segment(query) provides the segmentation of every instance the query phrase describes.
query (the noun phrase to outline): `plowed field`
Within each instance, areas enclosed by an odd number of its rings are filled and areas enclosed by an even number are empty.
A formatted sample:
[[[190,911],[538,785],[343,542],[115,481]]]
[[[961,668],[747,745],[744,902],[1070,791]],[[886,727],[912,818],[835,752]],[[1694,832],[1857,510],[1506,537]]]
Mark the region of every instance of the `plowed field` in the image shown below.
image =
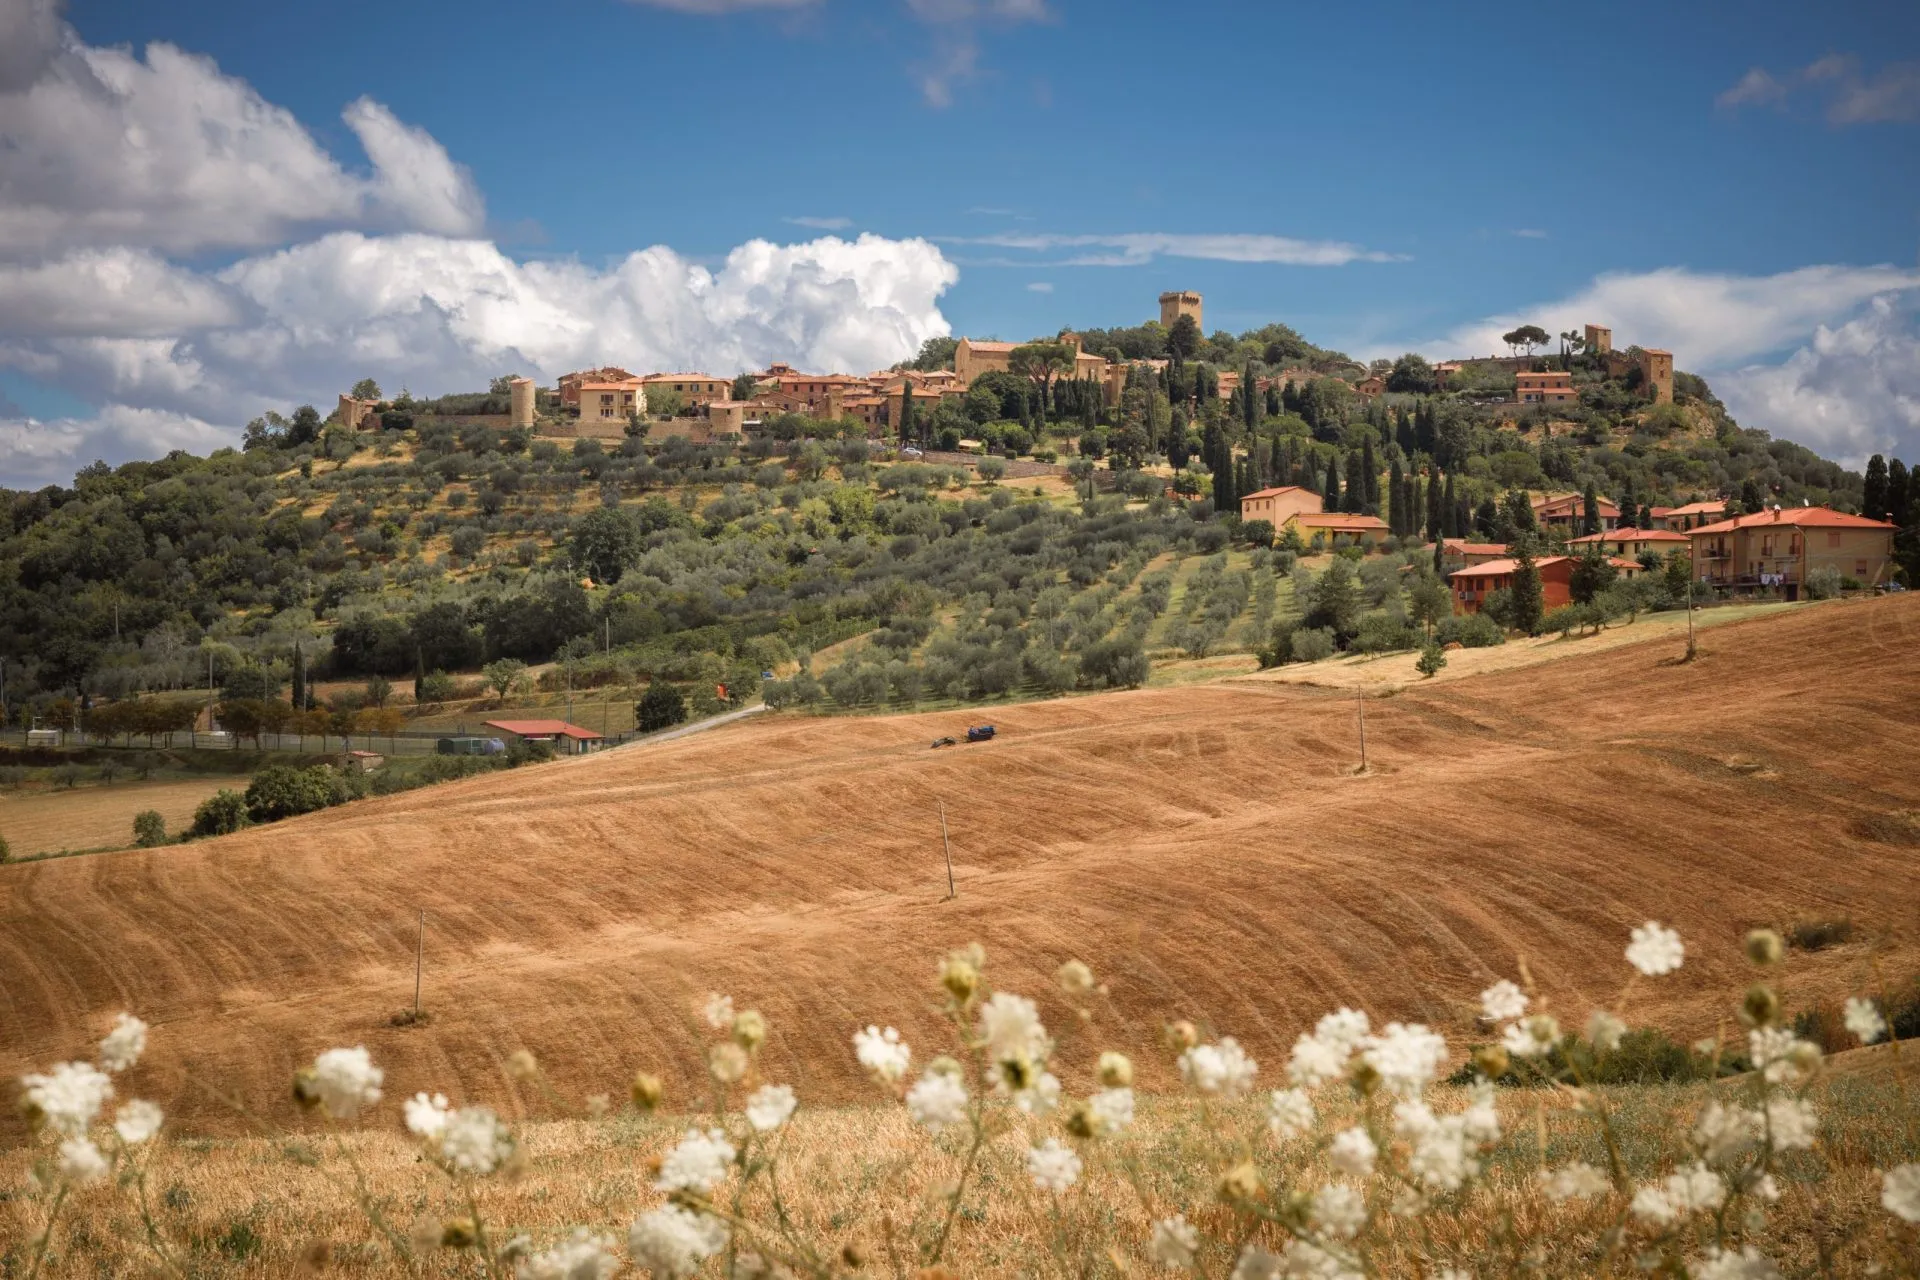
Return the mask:
[[[1890,977],[1920,968],[1920,597],[1821,606],[1705,632],[1699,661],[1677,666],[1672,639],[1422,687],[1365,704],[1370,774],[1356,777],[1356,702],[1346,694],[1248,680],[997,708],[998,741],[933,751],[928,741],[965,727],[963,714],[756,720],[710,734],[373,800],[209,842],[0,868],[0,1072],[86,1052],[116,1009],[133,1008],[157,1024],[151,1057],[168,1081],[185,1066],[273,1110],[295,1065],[327,1045],[365,1043],[387,1067],[389,1096],[425,1087],[514,1107],[506,1056],[531,1048],[564,1092],[615,1091],[637,1065],[663,1070],[691,1090],[695,998],[717,989],[770,1015],[769,1072],[815,1099],[862,1097],[847,1036],[866,1021],[894,1022],[927,1053],[936,1043],[930,979],[944,949],[980,939],[998,984],[1043,995],[1060,960],[1080,956],[1112,985],[1098,1038],[1145,1050],[1163,1019],[1184,1015],[1234,1034],[1270,1064],[1319,1013],[1341,1003],[1436,1024],[1464,1045],[1477,991],[1524,956],[1555,1010],[1574,1019],[1619,989],[1627,929],[1650,916],[1675,924],[1691,946],[1685,970],[1636,987],[1635,1010],[1685,1037],[1713,1031],[1746,978],[1737,940],[1748,926],[1847,914],[1860,926],[1854,944],[1793,961],[1789,999],[1864,982],[1870,950]],[[426,1027],[387,1025],[412,998],[416,912],[426,911]],[[193,1124],[233,1129],[232,1116],[183,1087],[153,1091]],[[947,898],[939,808],[950,827],[958,898]],[[1076,1036],[1064,1052],[1076,1068],[1097,1045]]]

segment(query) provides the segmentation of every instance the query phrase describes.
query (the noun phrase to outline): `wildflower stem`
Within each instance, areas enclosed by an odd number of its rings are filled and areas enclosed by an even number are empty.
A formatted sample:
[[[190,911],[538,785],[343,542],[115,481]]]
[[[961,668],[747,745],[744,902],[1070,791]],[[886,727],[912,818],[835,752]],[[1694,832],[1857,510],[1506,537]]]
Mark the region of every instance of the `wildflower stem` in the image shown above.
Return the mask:
[[[46,1226],[40,1237],[31,1266],[27,1274],[27,1280],[35,1280],[39,1275],[50,1248],[52,1235],[60,1212],[69,1194],[69,1186],[64,1180],[57,1191],[49,1208]]]
[[[969,1178],[986,1138],[986,1130],[981,1113],[982,1105],[977,1099],[970,1108],[972,1122],[973,1136],[938,1236],[928,1259],[928,1263],[937,1263],[941,1260]]]

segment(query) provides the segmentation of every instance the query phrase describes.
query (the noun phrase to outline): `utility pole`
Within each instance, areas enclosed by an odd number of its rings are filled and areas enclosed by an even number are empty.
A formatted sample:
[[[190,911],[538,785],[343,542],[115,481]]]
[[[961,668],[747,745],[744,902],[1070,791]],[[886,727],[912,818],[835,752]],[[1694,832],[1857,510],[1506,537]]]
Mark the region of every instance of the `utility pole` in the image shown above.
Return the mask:
[[[1367,771],[1364,706],[1364,695],[1362,690],[1356,687],[1356,704],[1358,716],[1360,756],[1360,773],[1364,775]]]
[[[420,1017],[425,913],[422,909],[419,914],[416,942],[416,981],[414,1005],[414,1019],[417,1023]]]
[[[944,801],[940,800],[939,808],[949,887],[949,893],[946,900],[951,900],[957,897],[952,870],[950,842],[944,808]]]

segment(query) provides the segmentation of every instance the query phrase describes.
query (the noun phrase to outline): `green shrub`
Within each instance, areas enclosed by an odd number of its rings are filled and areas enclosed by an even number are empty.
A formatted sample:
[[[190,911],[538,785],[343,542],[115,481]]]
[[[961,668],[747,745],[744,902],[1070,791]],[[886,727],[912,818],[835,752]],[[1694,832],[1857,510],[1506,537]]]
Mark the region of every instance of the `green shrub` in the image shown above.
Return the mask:
[[[1330,657],[1335,651],[1335,635],[1332,628],[1308,628],[1303,627],[1294,631],[1290,641],[1291,655],[1294,662],[1314,662]]]
[[[1811,570],[1806,576],[1806,590],[1808,598],[1812,600],[1821,600],[1837,597],[1843,589],[1844,581],[1842,574],[1838,569],[1824,566]]]
[[[1402,617],[1387,613],[1371,613],[1361,618],[1356,635],[1349,647],[1350,651],[1362,653],[1384,653],[1408,650],[1418,647],[1420,643],[1419,632]]]
[[[1495,620],[1481,613],[1444,617],[1435,629],[1434,640],[1442,646],[1456,642],[1467,648],[1490,647],[1503,644],[1505,639],[1504,632]]]
[[[1429,642],[1422,651],[1415,668],[1423,677],[1432,678],[1447,664],[1447,657],[1438,643]]]
[[[636,706],[636,725],[641,732],[652,732],[670,727],[687,720],[686,700],[678,688],[664,680],[653,680]]]
[[[245,794],[245,802],[249,818],[255,822],[270,822],[325,808],[336,803],[336,772],[325,766],[299,767],[272,764],[252,777]]]
[[[1785,931],[1786,940],[1791,947],[1806,951],[1817,951],[1845,943],[1852,938],[1854,927],[1850,918],[1794,922]]]
[[[223,788],[201,803],[196,809],[189,834],[196,837],[219,836],[237,831],[249,824],[248,808],[245,796],[240,792]]]
[[[133,820],[133,830],[134,842],[137,847],[148,848],[160,846],[169,842],[163,817],[158,811],[149,809],[138,813]]]
[[[1572,1083],[1577,1075],[1591,1085],[1641,1085],[1694,1082],[1740,1074],[1751,1067],[1743,1055],[1723,1053],[1717,1061],[1676,1042],[1658,1029],[1642,1028],[1626,1032],[1613,1052],[1596,1056],[1591,1044],[1571,1035],[1545,1055],[1510,1069],[1493,1083],[1504,1086],[1536,1086],[1554,1082]],[[1455,1071],[1448,1082],[1463,1085],[1472,1083],[1477,1073],[1470,1054],[1467,1063]]]

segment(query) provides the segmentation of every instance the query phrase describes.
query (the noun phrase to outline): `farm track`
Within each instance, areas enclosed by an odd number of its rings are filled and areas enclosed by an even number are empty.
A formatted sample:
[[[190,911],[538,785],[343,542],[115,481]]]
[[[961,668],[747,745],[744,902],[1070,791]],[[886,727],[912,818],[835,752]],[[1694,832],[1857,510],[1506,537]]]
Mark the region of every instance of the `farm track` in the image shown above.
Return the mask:
[[[815,1100],[865,1097],[846,1039],[869,1020],[900,1025],[923,1061],[940,1043],[929,994],[936,957],[969,939],[986,943],[996,983],[1041,996],[1052,1026],[1067,1027],[1048,977],[1068,955],[1086,959],[1112,986],[1095,1035],[1067,1034],[1062,1056],[1077,1074],[1101,1043],[1148,1049],[1162,1021],[1184,1015],[1235,1035],[1269,1065],[1320,1012],[1343,1003],[1435,1024],[1464,1045],[1476,991],[1525,958],[1554,1010],[1573,1020],[1618,991],[1626,929],[1649,916],[1677,924],[1691,947],[1681,974],[1636,988],[1634,1009],[1684,1037],[1712,1033],[1746,979],[1737,939],[1751,925],[1850,914],[1864,941],[1794,963],[1790,999],[1865,985],[1869,938],[1888,978],[1920,969],[1920,848],[1861,838],[1920,805],[1920,599],[1835,604],[1711,630],[1694,665],[1672,665],[1673,643],[1623,646],[1512,671],[1445,681],[1366,703],[1371,775],[1354,778],[1354,699],[1340,692],[1248,681],[995,707],[997,742],[928,751],[971,713],[804,719],[770,716],[687,738],[376,799],[207,843],[0,867],[0,1073],[85,1053],[115,1010],[131,1007],[157,1024],[146,1091],[204,1130],[234,1130],[233,1116],[179,1082],[184,1067],[284,1119],[287,1074],[320,1047],[364,1042],[387,1067],[390,1097],[429,1087],[514,1108],[534,1102],[507,1079],[507,1056],[531,1048],[563,1094],[616,1091],[636,1066],[665,1071],[682,1100],[696,1092],[694,1000],[717,989],[770,1015],[767,1071]],[[426,910],[428,1026],[395,1029],[387,1016],[411,1001],[415,912]],[[947,902],[937,803],[945,800],[960,896]]]

